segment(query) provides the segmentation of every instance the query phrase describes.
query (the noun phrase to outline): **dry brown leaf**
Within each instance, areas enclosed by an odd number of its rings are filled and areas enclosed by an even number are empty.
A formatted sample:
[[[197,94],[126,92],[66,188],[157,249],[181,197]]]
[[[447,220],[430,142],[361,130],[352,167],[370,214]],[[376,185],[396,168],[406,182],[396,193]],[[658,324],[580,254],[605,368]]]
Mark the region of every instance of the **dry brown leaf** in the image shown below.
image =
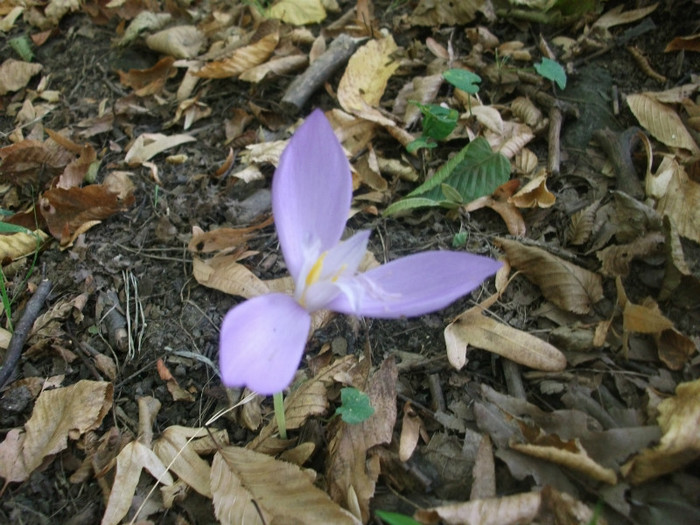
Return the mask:
[[[670,107],[654,99],[649,93],[628,95],[627,102],[632,112],[643,127],[649,131],[656,139],[668,146],[688,150],[694,154],[700,153],[700,149],[686,128],[678,114]]]
[[[604,13],[592,26],[607,29],[619,25],[631,23],[642,19],[652,12],[658,7],[658,2],[644,8],[642,8],[625,11],[623,12],[625,5],[623,4],[617,6]]]
[[[217,431],[215,437],[216,442],[212,442],[211,437],[205,428],[191,428],[180,426],[169,426],[153,444],[153,451],[167,468],[175,473],[191,487],[199,493],[208,498],[212,497],[210,482],[210,467],[208,462],[201,458],[197,450],[199,448],[205,451],[211,451],[228,444],[228,434],[224,431]]]
[[[623,313],[623,331],[628,332],[647,333],[652,334],[661,332],[673,328],[673,323],[660,312],[658,307],[655,303],[647,305],[643,304],[637,304],[627,301],[624,306]]]
[[[484,0],[465,0],[448,2],[437,0],[420,0],[409,19],[411,24],[422,26],[437,26],[445,24],[450,26],[461,25],[466,25],[473,21],[477,12],[484,4]]]
[[[660,334],[655,334],[654,338],[656,343],[660,360],[671,370],[681,370],[689,363],[690,359],[697,351],[696,346],[692,339],[682,334],[674,328],[662,331]]]
[[[681,165],[672,156],[664,156],[655,173],[647,173],[645,186],[647,194],[658,200],[656,207],[658,213],[669,217],[675,230],[681,235],[700,243],[700,194],[700,184],[690,179]]]
[[[596,213],[601,203],[599,199],[584,208],[570,216],[571,223],[568,230],[567,235],[570,244],[577,246],[586,243],[590,237],[594,227]]]
[[[265,62],[272,54],[279,42],[279,20],[268,20],[261,25],[251,39],[251,43],[235,50],[230,57],[222,60],[210,62],[205,65],[195,74],[199,77],[206,78],[225,78],[234,77],[248,70]]]
[[[392,127],[396,124],[376,109],[386,88],[388,80],[399,66],[399,62],[391,58],[398,49],[392,37],[388,36],[378,40],[371,40],[357,50],[350,59],[338,86],[337,95],[341,107],[347,112],[379,124]]]
[[[18,143],[0,148],[0,159],[2,163],[2,170],[0,170],[0,181],[22,187],[29,183],[40,189],[55,176],[60,174],[68,163],[74,160],[74,155],[69,151],[63,148],[52,147],[47,143],[26,139]]]
[[[545,298],[565,310],[580,314],[588,313],[593,305],[603,297],[602,281],[600,276],[555,256],[540,248],[525,245],[515,241],[500,238],[495,241],[505,252],[510,263],[540,288]]]
[[[171,57],[165,57],[150,68],[141,70],[118,71],[120,78],[120,82],[126,86],[132,88],[137,96],[142,97],[160,93],[163,89],[167,80],[176,74],[176,70],[173,67],[174,59]]]
[[[496,482],[495,463],[493,453],[493,446],[489,435],[483,435],[478,448],[472,472],[473,481],[469,499],[473,500],[496,497]]]
[[[245,241],[253,237],[253,233],[272,224],[272,217],[250,227],[240,228],[218,228],[208,232],[204,232],[201,228],[193,225],[192,237],[188,245],[188,250],[194,254],[231,251],[245,246]]]
[[[9,235],[0,235],[0,261],[4,261],[13,260],[35,252],[49,237],[46,233],[41,230],[37,230],[31,233],[20,232]]]
[[[617,483],[617,476],[614,470],[602,466],[590,457],[578,438],[563,441],[557,434],[547,434],[539,428],[535,428],[520,422],[519,423],[522,433],[529,443],[510,443],[511,448],[525,454],[558,464],[584,474],[596,480],[613,485]]]
[[[279,75],[287,75],[301,69],[308,64],[308,56],[300,54],[293,55],[276,58],[271,59],[264,63],[251,68],[244,72],[239,76],[240,80],[255,83],[260,83],[268,74]]]
[[[193,275],[199,284],[218,290],[231,295],[241,296],[247,299],[270,292],[269,287],[246,267],[238,262],[240,255],[221,255],[205,261],[197,257],[193,257]]]
[[[350,425],[338,420],[329,441],[326,475],[329,494],[333,500],[349,508],[359,509],[364,523],[369,519],[369,501],[373,496],[380,469],[378,456],[371,454],[370,448],[391,442],[396,416],[396,384],[398,373],[394,360],[391,358],[384,361],[378,370],[370,377],[366,392],[375,411],[371,417],[360,424]]]
[[[541,111],[529,98],[523,97],[518,97],[512,101],[510,107],[514,115],[521,121],[532,128],[535,128],[543,123],[543,115]]]
[[[690,35],[692,36],[681,37],[677,37],[670,41],[664,50],[666,52],[685,50],[695,52],[700,52],[700,34]]]
[[[24,481],[35,469],[41,465],[46,457],[57,454],[66,448],[68,438],[75,440],[88,431],[98,428],[106,414],[112,407],[113,388],[112,383],[82,380],[73,385],[42,392],[36,402],[31,416],[24,427],[24,432],[14,428],[0,445],[0,476],[8,482]]]
[[[195,137],[185,134],[178,134],[169,136],[158,133],[145,133],[136,138],[129,149],[125,157],[125,162],[130,166],[135,166],[145,162],[162,152],[188,142],[196,141]]]
[[[405,128],[412,126],[421,116],[420,108],[409,101],[415,101],[425,104],[433,102],[444,80],[442,74],[435,74],[430,76],[420,77],[415,77],[404,85],[399,92],[394,102],[393,109],[393,113],[401,118]]]
[[[464,312],[445,328],[444,335],[447,351],[448,359],[452,366],[459,370],[467,363],[467,349],[469,345],[495,353],[518,363],[538,370],[551,371],[560,371],[566,367],[566,359],[560,351],[550,344],[528,333],[499,322],[483,315],[481,307],[477,306]]]
[[[159,53],[181,59],[192,58],[199,54],[200,51],[206,42],[206,37],[197,27],[190,25],[182,25],[168,28],[151,35],[146,38],[146,45],[151,49]]]
[[[407,401],[404,405],[403,410],[402,427],[399,442],[399,459],[403,462],[408,461],[417,447],[418,442],[422,425],[422,421],[420,417],[411,406],[410,402]]]
[[[129,194],[124,198],[113,192],[104,184],[95,184],[83,187],[73,187],[68,189],[56,188],[45,191],[39,201],[39,210],[45,221],[51,234],[56,238],[60,240],[61,246],[67,246],[73,242],[78,235],[90,227],[118,212],[126,210],[134,201],[134,194]]]
[[[622,473],[631,484],[638,484],[681,469],[696,460],[700,455],[700,434],[698,430],[700,426],[700,379],[690,382],[682,383],[677,386],[675,395],[665,400],[658,405],[659,416],[658,423],[664,433],[658,446],[641,451],[622,467]]]
[[[270,456],[242,448],[234,447],[225,447],[215,454],[211,470],[211,484],[215,514],[222,525],[237,525],[243,523],[250,525],[259,525],[277,523],[294,523],[310,525],[326,525],[331,523],[341,525],[358,525],[362,523],[332,501],[327,494],[313,485],[313,477],[293,464],[276,460]]]
[[[318,23],[322,21],[326,18],[326,12],[321,0],[277,0],[266,12],[267,17],[279,19],[288,24],[298,26]]]
[[[33,76],[40,72],[44,67],[40,64],[11,59],[7,59],[0,66],[0,96],[7,94],[7,93],[17,91],[25,87]]]
[[[462,207],[465,212],[471,212],[486,207],[490,208],[500,215],[507,227],[510,234],[517,237],[525,235],[527,228],[523,216],[515,205],[507,201],[512,194],[511,187],[519,185],[519,181],[515,180],[511,180],[506,183],[496,190],[492,196],[486,196],[478,198]]]
[[[139,441],[132,441],[123,448],[117,457],[115,478],[104,515],[101,522],[102,525],[118,525],[130,509],[142,469],[146,469],[156,480],[165,485],[171,485],[173,480],[166,467],[153,451]]]
[[[659,232],[652,232],[630,243],[619,245],[613,245],[597,252],[596,256],[602,264],[601,272],[605,277],[625,276],[628,274],[632,260],[638,257],[642,257],[650,255],[657,254],[665,242],[663,234]]]
[[[547,188],[546,184],[547,178],[547,174],[544,170],[534,177],[514,195],[507,200],[520,208],[530,208],[534,207],[547,208],[552,206],[555,202],[556,198]]]

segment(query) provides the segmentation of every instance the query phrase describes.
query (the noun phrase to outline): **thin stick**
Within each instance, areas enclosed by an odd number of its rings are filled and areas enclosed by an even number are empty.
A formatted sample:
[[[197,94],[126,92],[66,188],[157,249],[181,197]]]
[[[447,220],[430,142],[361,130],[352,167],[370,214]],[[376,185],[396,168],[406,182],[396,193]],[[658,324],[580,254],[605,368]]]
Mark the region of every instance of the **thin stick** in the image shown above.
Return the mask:
[[[331,43],[326,51],[308,67],[304,73],[296,77],[294,81],[289,85],[281,101],[282,110],[291,115],[297,114],[315,91],[341,66],[347,61],[354,52],[360,40],[351,37],[345,34],[341,34]]]
[[[23,347],[35,321],[52,287],[51,281],[44,279],[40,284],[34,294],[29,300],[23,314],[16,327],[9,344],[5,361],[0,371],[0,388],[4,387],[6,382],[11,378],[19,361]]]

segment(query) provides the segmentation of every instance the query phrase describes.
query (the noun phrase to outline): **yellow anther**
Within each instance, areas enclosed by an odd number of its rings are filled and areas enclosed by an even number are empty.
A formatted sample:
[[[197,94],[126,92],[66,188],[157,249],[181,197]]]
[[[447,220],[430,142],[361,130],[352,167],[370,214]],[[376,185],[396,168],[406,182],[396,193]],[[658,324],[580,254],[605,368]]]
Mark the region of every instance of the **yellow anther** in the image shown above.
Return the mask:
[[[309,272],[306,278],[305,283],[307,287],[316,282],[319,278],[321,274],[323,267],[323,262],[328,252],[323,252],[320,256],[315,263]]]

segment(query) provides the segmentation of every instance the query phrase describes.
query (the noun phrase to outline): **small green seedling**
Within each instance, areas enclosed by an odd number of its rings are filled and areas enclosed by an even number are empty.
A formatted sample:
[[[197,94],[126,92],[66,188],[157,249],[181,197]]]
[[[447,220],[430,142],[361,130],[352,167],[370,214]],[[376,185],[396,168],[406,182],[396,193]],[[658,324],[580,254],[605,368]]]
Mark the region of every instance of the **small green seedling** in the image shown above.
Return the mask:
[[[416,521],[411,517],[398,513],[386,511],[378,510],[375,512],[376,516],[380,518],[389,525],[420,525],[420,522]]]
[[[15,37],[9,40],[8,42],[10,46],[21,59],[26,62],[31,62],[34,57],[31,45],[31,40],[25,35],[20,35],[22,36]]]
[[[435,104],[429,104],[425,105],[412,101],[420,109],[423,116],[423,131],[420,137],[407,145],[407,150],[411,153],[422,147],[433,148],[437,146],[436,141],[444,140],[456,127],[459,114],[456,110]]]
[[[375,410],[371,405],[369,397],[366,393],[362,392],[355,388],[351,387],[346,387],[341,389],[341,406],[337,407],[335,414],[340,416],[343,421],[349,424],[359,424],[366,420],[374,414]]]
[[[542,58],[542,62],[534,64],[534,67],[537,73],[541,76],[556,83],[560,89],[564,90],[566,88],[567,76],[563,66],[557,62],[548,58]]]
[[[467,245],[468,235],[466,231],[460,231],[453,236],[452,243],[452,247],[456,249],[462,248]]]

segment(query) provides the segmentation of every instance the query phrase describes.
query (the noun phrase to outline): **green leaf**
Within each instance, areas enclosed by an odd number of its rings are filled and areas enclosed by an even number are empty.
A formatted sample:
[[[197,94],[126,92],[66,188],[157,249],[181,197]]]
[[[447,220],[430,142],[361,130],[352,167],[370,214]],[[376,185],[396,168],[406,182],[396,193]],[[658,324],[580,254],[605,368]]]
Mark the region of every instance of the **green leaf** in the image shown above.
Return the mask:
[[[432,199],[423,198],[417,197],[419,198],[405,198],[392,204],[384,211],[383,215],[388,216],[412,209],[423,207],[435,207],[444,206],[443,202]]]
[[[32,235],[35,235],[33,231],[21,226],[9,223],[4,222],[0,222],[0,234],[20,233],[24,233]]]
[[[27,62],[31,62],[34,56],[31,47],[31,42],[29,38],[25,35],[20,35],[22,36],[15,37],[9,40],[10,47],[20,56],[23,61]]]
[[[337,408],[335,413],[341,416],[342,420],[349,424],[358,424],[368,419],[375,411],[371,404],[367,394],[352,387],[346,387],[341,389],[341,405]]]
[[[448,184],[444,183],[441,185],[441,189],[447,201],[455,203],[460,205],[464,203],[460,194],[456,189]]]
[[[439,141],[444,139],[453,131],[456,126],[459,114],[455,109],[448,108],[438,105],[432,104],[424,105],[416,102],[412,102],[418,106],[424,116],[423,123],[423,135]]]
[[[535,69],[539,75],[549,80],[556,82],[560,89],[564,90],[567,82],[567,77],[564,68],[557,62],[547,58],[543,58],[541,63],[534,64]]]
[[[412,517],[397,513],[388,511],[376,510],[375,513],[376,515],[389,525],[421,525],[420,522],[416,521]]]
[[[410,153],[412,153],[423,147],[430,149],[434,148],[438,145],[434,140],[428,137],[422,135],[413,141],[406,145],[406,150]]]
[[[443,75],[444,79],[455,87],[470,94],[476,94],[479,90],[480,86],[476,84],[481,82],[482,78],[479,75],[464,69],[451,69],[444,72]]]
[[[452,248],[461,248],[466,246],[468,235],[466,231],[462,231],[457,233],[453,236],[452,243]]]
[[[456,189],[459,193],[463,202],[470,202],[475,199],[483,196],[492,194],[495,189],[508,180],[510,172],[510,164],[507,158],[498,152],[493,152],[487,140],[482,137],[478,137],[466,146],[439,169],[434,176],[410,193],[408,197],[421,197],[436,200],[442,200],[442,184],[446,183]]]

